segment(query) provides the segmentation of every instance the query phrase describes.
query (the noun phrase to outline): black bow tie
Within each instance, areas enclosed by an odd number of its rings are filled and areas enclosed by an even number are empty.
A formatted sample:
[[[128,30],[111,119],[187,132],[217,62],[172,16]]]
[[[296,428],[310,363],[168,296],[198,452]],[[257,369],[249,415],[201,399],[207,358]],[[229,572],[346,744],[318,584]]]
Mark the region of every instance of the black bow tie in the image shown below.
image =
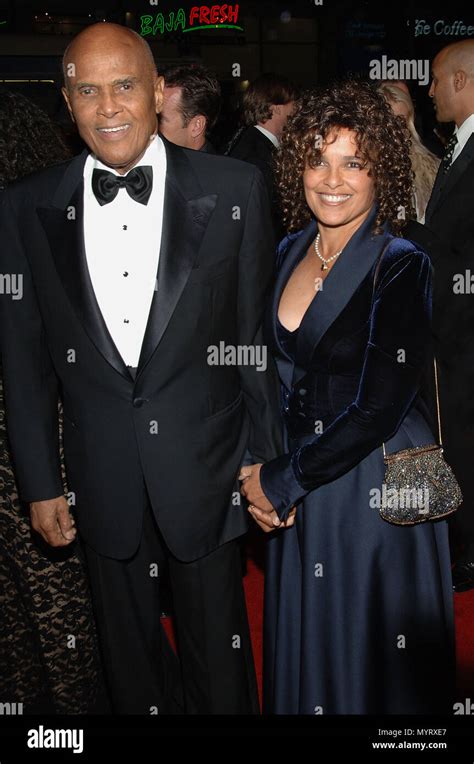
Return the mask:
[[[124,176],[117,175],[106,170],[98,169],[93,169],[92,180],[92,189],[99,204],[102,206],[109,203],[114,200],[120,188],[125,188],[130,197],[141,204],[147,205],[149,199],[152,191],[153,177],[153,170],[151,166],[140,166],[133,169]]]

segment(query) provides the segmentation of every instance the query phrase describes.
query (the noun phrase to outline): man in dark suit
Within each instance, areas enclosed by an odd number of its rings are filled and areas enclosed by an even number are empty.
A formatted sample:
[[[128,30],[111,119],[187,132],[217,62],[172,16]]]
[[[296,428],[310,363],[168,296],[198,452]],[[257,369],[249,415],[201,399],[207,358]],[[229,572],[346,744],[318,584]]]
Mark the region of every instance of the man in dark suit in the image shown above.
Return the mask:
[[[272,206],[272,212],[277,239],[282,238],[285,232],[283,226],[276,192],[274,166],[274,155],[279,146],[280,138],[288,118],[292,114],[298,94],[295,86],[283,76],[268,73],[262,75],[252,82],[245,93],[243,101],[243,117],[246,128],[237,134],[226,152],[230,156],[254,164],[262,171]]]
[[[65,96],[71,114],[89,151],[10,186],[1,198],[2,273],[22,276],[22,300],[5,293],[0,297],[3,364],[8,427],[21,497],[30,504],[33,527],[53,546],[66,546],[76,535],[69,505],[74,503],[86,557],[106,676],[115,713],[258,713],[257,691],[242,582],[238,538],[247,531],[247,512],[239,503],[237,478],[246,450],[263,462],[279,451],[279,434],[272,408],[274,381],[258,336],[264,299],[272,273],[274,254],[268,202],[260,173],[246,164],[177,147],[157,135],[157,115],[162,103],[163,80],[156,73],[150,49],[140,36],[124,27],[102,23],[87,28],[72,41],[64,56]],[[158,575],[165,558],[169,562],[180,664],[168,643],[159,619]],[[64,405],[64,443],[70,497],[64,497],[58,454],[57,395]]]
[[[455,129],[439,169],[425,217],[426,225],[440,240],[431,250],[435,266],[433,320],[440,379],[440,395],[442,423],[446,458],[453,468],[463,493],[463,504],[450,523],[456,548],[462,545],[463,549],[453,569],[454,589],[461,591],[474,587],[474,472],[472,466],[472,455],[474,448],[474,162],[474,40],[465,40],[445,47],[434,59],[432,67],[432,81],[429,93],[433,100],[439,122],[455,122]]]

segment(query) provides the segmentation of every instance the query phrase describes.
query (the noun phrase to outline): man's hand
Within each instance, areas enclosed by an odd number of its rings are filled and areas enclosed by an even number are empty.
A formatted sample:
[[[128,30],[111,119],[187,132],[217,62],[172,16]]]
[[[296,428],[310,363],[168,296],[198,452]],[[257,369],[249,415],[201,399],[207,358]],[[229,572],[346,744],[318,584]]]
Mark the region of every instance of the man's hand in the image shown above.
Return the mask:
[[[238,479],[242,481],[241,494],[246,498],[249,503],[248,510],[260,527],[266,532],[274,530],[277,528],[286,528],[293,525],[296,512],[296,508],[292,508],[286,520],[281,522],[273,506],[264,494],[260,480],[261,463],[242,467]]]
[[[31,521],[33,529],[38,532],[47,543],[54,547],[60,547],[69,545],[75,539],[77,531],[74,526],[75,522],[69,510],[69,506],[64,495],[53,499],[34,502],[30,502],[30,507]]]

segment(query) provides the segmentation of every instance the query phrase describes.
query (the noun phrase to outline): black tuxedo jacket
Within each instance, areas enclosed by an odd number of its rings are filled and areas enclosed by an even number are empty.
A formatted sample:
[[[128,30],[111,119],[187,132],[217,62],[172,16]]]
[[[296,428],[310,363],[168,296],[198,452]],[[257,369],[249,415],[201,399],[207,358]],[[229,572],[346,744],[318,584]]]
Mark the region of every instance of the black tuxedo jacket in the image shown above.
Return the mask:
[[[437,245],[431,247],[435,269],[434,312],[436,322],[439,326],[439,344],[438,353],[450,363],[456,363],[460,353],[468,358],[474,371],[474,345],[473,341],[474,313],[474,301],[468,288],[462,293],[457,287],[457,274],[465,275],[469,269],[474,276],[474,136],[473,134],[450,169],[440,189],[438,179],[435,183],[432,196],[428,205],[424,222],[428,228],[438,239]]]
[[[474,442],[474,193],[474,135],[472,135],[448,172],[440,190],[436,182],[426,214],[426,224],[430,237],[437,236],[437,241],[428,242],[427,248],[435,267],[433,301],[433,325],[435,337],[435,349],[439,367],[441,414],[446,455],[461,485],[464,497],[464,506],[454,517],[455,524],[463,527],[464,538],[474,539],[474,484],[471,455]]]
[[[255,165],[262,171],[271,203],[273,224],[276,237],[279,241],[285,234],[280,207],[276,189],[274,164],[276,148],[269,138],[254,126],[246,128],[229,152],[229,156],[249,162]]]
[[[270,199],[274,197],[274,179],[273,158],[275,147],[273,143],[259,130],[254,125],[245,129],[235,144],[231,149],[229,155],[232,157],[246,161],[256,165],[261,170],[265,180]]]
[[[61,396],[64,408],[64,446],[69,490],[75,495],[78,527],[85,541],[101,554],[119,559],[132,555],[138,546],[147,489],[158,524],[172,553],[183,561],[194,560],[247,531],[247,510],[231,498],[246,447],[255,459],[263,462],[280,452],[280,428],[273,408],[277,385],[269,357],[267,373],[249,365],[208,365],[208,348],[223,342],[234,347],[261,344],[260,331],[264,302],[273,273],[274,247],[268,202],[260,172],[243,162],[177,147],[164,139],[167,159],[163,228],[157,282],[134,382],[108,331],[93,291],[85,254],[83,232],[83,169],[87,153],[12,184],[0,197],[0,223],[2,235],[1,272],[23,276],[23,297],[17,301],[7,294],[0,295],[2,352],[8,428],[21,498],[27,501],[49,499],[63,494],[58,455],[57,395]]]

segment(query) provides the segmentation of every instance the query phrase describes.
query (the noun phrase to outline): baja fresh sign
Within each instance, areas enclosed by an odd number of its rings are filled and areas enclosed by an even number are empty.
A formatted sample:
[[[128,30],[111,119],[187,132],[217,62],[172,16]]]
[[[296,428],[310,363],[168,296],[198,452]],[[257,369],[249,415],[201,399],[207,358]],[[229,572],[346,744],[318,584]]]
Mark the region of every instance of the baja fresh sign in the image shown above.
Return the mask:
[[[159,12],[154,16],[149,14],[140,16],[141,28],[139,33],[143,36],[154,36],[177,31],[187,32],[212,29],[234,29],[243,31],[242,27],[237,24],[239,16],[239,5],[222,4],[209,6],[205,5],[191,7],[188,17],[183,7],[166,13]]]

